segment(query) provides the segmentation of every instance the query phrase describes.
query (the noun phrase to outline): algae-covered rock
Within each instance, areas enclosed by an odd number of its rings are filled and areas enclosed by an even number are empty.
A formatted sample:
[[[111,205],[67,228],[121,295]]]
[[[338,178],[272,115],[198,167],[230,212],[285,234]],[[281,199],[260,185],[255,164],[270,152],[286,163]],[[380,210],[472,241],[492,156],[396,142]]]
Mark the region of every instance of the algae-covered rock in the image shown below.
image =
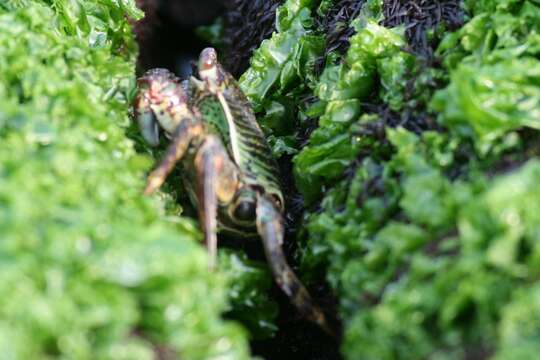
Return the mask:
[[[278,13],[302,14],[301,28],[282,28],[261,46],[244,78],[243,85],[263,116],[269,113],[264,103],[292,103],[281,118],[274,113],[271,135],[303,137],[308,119],[316,119],[306,142],[293,145],[299,150],[294,159],[295,182],[307,203],[304,245],[300,252],[304,278],[323,272],[340,300],[340,315],[345,328],[342,350],[347,359],[378,359],[535,358],[539,344],[536,300],[538,211],[539,195],[534,185],[538,180],[538,125],[539,113],[538,42],[540,7],[536,1],[519,0],[451,1],[364,1],[360,12],[345,1],[300,2],[291,0],[284,3]],[[296,73],[270,62],[271,49],[285,39],[299,47],[309,33],[333,43],[336,29],[320,28],[320,24],[333,24],[332,20],[316,21],[319,16],[347,17],[333,10],[338,5],[357,14],[355,20],[341,26],[355,26],[356,33],[348,38],[349,46],[334,47],[340,51],[319,51],[324,71],[311,73],[306,62]],[[253,73],[270,74],[274,80],[262,84],[254,81]],[[280,122],[297,126],[285,135],[276,132]],[[308,105],[300,100],[310,98]]]

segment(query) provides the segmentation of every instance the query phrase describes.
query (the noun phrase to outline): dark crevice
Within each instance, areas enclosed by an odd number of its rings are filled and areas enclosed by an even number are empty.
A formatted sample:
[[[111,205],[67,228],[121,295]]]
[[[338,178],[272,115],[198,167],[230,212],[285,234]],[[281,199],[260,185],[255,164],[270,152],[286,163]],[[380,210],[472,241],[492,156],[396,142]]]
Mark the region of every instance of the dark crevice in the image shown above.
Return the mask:
[[[298,129],[296,136],[300,149],[307,145],[310,137],[313,132],[317,129],[319,120],[318,118],[308,117]],[[299,99],[301,109],[302,108],[308,108],[312,105],[316,103],[318,99],[315,95],[311,94],[307,94]]]
[[[149,69],[159,67],[167,68],[183,78],[189,76],[192,71],[192,64],[197,58],[201,50],[210,45],[196,36],[194,24],[199,25],[209,24],[223,9],[218,0],[194,0],[172,1],[148,0],[137,0],[137,4],[145,13],[145,17],[134,25],[134,30],[139,47],[139,54],[137,65],[139,74]],[[198,3],[206,7],[195,6]],[[201,7],[206,11],[200,11]]]
[[[464,17],[464,12],[461,5],[461,0],[384,0],[383,7],[384,20],[382,21],[382,25],[389,27],[405,26],[405,34],[412,52],[416,55],[425,59],[433,59],[434,50],[438,46],[437,37],[430,37],[429,32],[435,30],[442,24],[448,32],[456,30],[463,25]]]
[[[223,43],[224,47],[223,51],[227,54],[223,60],[223,64],[237,79],[249,66],[249,61],[254,51],[260,44],[263,40],[268,39],[275,30],[275,10],[282,2],[282,0],[226,0],[226,7],[227,9],[223,15],[224,25]]]
[[[329,53],[334,52],[343,56],[349,48],[349,38],[356,32],[354,28],[350,26],[352,20],[359,16],[361,10],[366,1],[364,0],[338,0],[323,14],[318,14],[315,19],[315,23],[318,30],[326,36],[326,44],[324,52],[316,62],[315,69],[316,73],[320,74],[325,66],[326,59]]]

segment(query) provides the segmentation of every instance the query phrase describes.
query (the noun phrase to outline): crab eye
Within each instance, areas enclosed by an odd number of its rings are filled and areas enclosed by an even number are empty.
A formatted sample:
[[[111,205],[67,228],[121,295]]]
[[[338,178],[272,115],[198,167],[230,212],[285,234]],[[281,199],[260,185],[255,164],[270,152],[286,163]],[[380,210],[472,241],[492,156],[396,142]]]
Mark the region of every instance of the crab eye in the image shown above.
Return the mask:
[[[236,204],[236,206],[233,213],[235,219],[242,221],[249,221],[255,219],[256,213],[256,207],[254,202],[250,200],[244,200],[240,202]]]
[[[214,48],[205,48],[201,53],[199,61],[199,71],[202,70],[207,70],[212,68],[216,66],[217,62],[217,54]]]

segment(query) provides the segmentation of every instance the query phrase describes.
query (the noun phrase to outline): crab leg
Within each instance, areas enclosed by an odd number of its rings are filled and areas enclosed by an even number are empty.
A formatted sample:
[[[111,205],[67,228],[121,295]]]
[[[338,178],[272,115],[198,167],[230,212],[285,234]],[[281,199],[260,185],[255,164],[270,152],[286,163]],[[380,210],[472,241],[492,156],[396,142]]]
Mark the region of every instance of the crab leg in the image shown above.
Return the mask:
[[[256,211],[257,221],[257,229],[262,239],[266,256],[276,281],[279,286],[300,312],[310,320],[316,323],[329,334],[334,335],[334,332],[328,324],[322,310],[314,303],[306,289],[294,273],[287,263],[281,247],[283,242],[284,233],[283,220],[281,214],[276,208],[273,202],[264,195],[259,195],[257,201],[257,207]]]
[[[165,155],[159,166],[149,175],[144,193],[147,195],[158,189],[162,185],[166,178],[174,168],[175,164],[183,157],[189,145],[194,138],[202,135],[204,130],[203,124],[199,121],[195,122],[185,118],[176,129],[172,137],[174,139],[169,146]]]
[[[217,254],[217,211],[219,202],[226,203],[230,202],[238,186],[238,174],[235,166],[231,161],[227,153],[220,140],[213,135],[209,135],[204,141],[198,150],[195,159],[195,166],[197,171],[198,187],[199,219],[204,231],[205,239],[210,259],[209,266],[212,269],[215,265]]]

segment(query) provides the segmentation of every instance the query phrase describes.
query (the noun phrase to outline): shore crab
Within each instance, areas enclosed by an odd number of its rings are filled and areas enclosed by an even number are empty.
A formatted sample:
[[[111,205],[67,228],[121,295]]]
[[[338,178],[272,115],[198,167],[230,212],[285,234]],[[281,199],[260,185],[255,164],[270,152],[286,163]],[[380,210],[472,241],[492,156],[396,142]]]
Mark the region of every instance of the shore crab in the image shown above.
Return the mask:
[[[332,333],[322,311],[314,302],[306,289],[288,265],[281,247],[284,236],[283,214],[284,201],[278,178],[277,164],[249,103],[236,81],[219,63],[215,49],[207,48],[201,52],[198,64],[199,78],[192,77],[188,80],[182,81],[166,69],[151,69],[138,79],[138,87],[134,105],[134,113],[144,139],[151,145],[158,146],[160,127],[171,141],[160,164],[149,176],[145,193],[149,194],[160,187],[179,161],[182,168],[186,187],[192,201],[197,209],[212,267],[216,260],[218,230],[234,234],[239,237],[258,235],[262,241],[264,251],[275,281],[303,316],[317,324],[326,331]]]

